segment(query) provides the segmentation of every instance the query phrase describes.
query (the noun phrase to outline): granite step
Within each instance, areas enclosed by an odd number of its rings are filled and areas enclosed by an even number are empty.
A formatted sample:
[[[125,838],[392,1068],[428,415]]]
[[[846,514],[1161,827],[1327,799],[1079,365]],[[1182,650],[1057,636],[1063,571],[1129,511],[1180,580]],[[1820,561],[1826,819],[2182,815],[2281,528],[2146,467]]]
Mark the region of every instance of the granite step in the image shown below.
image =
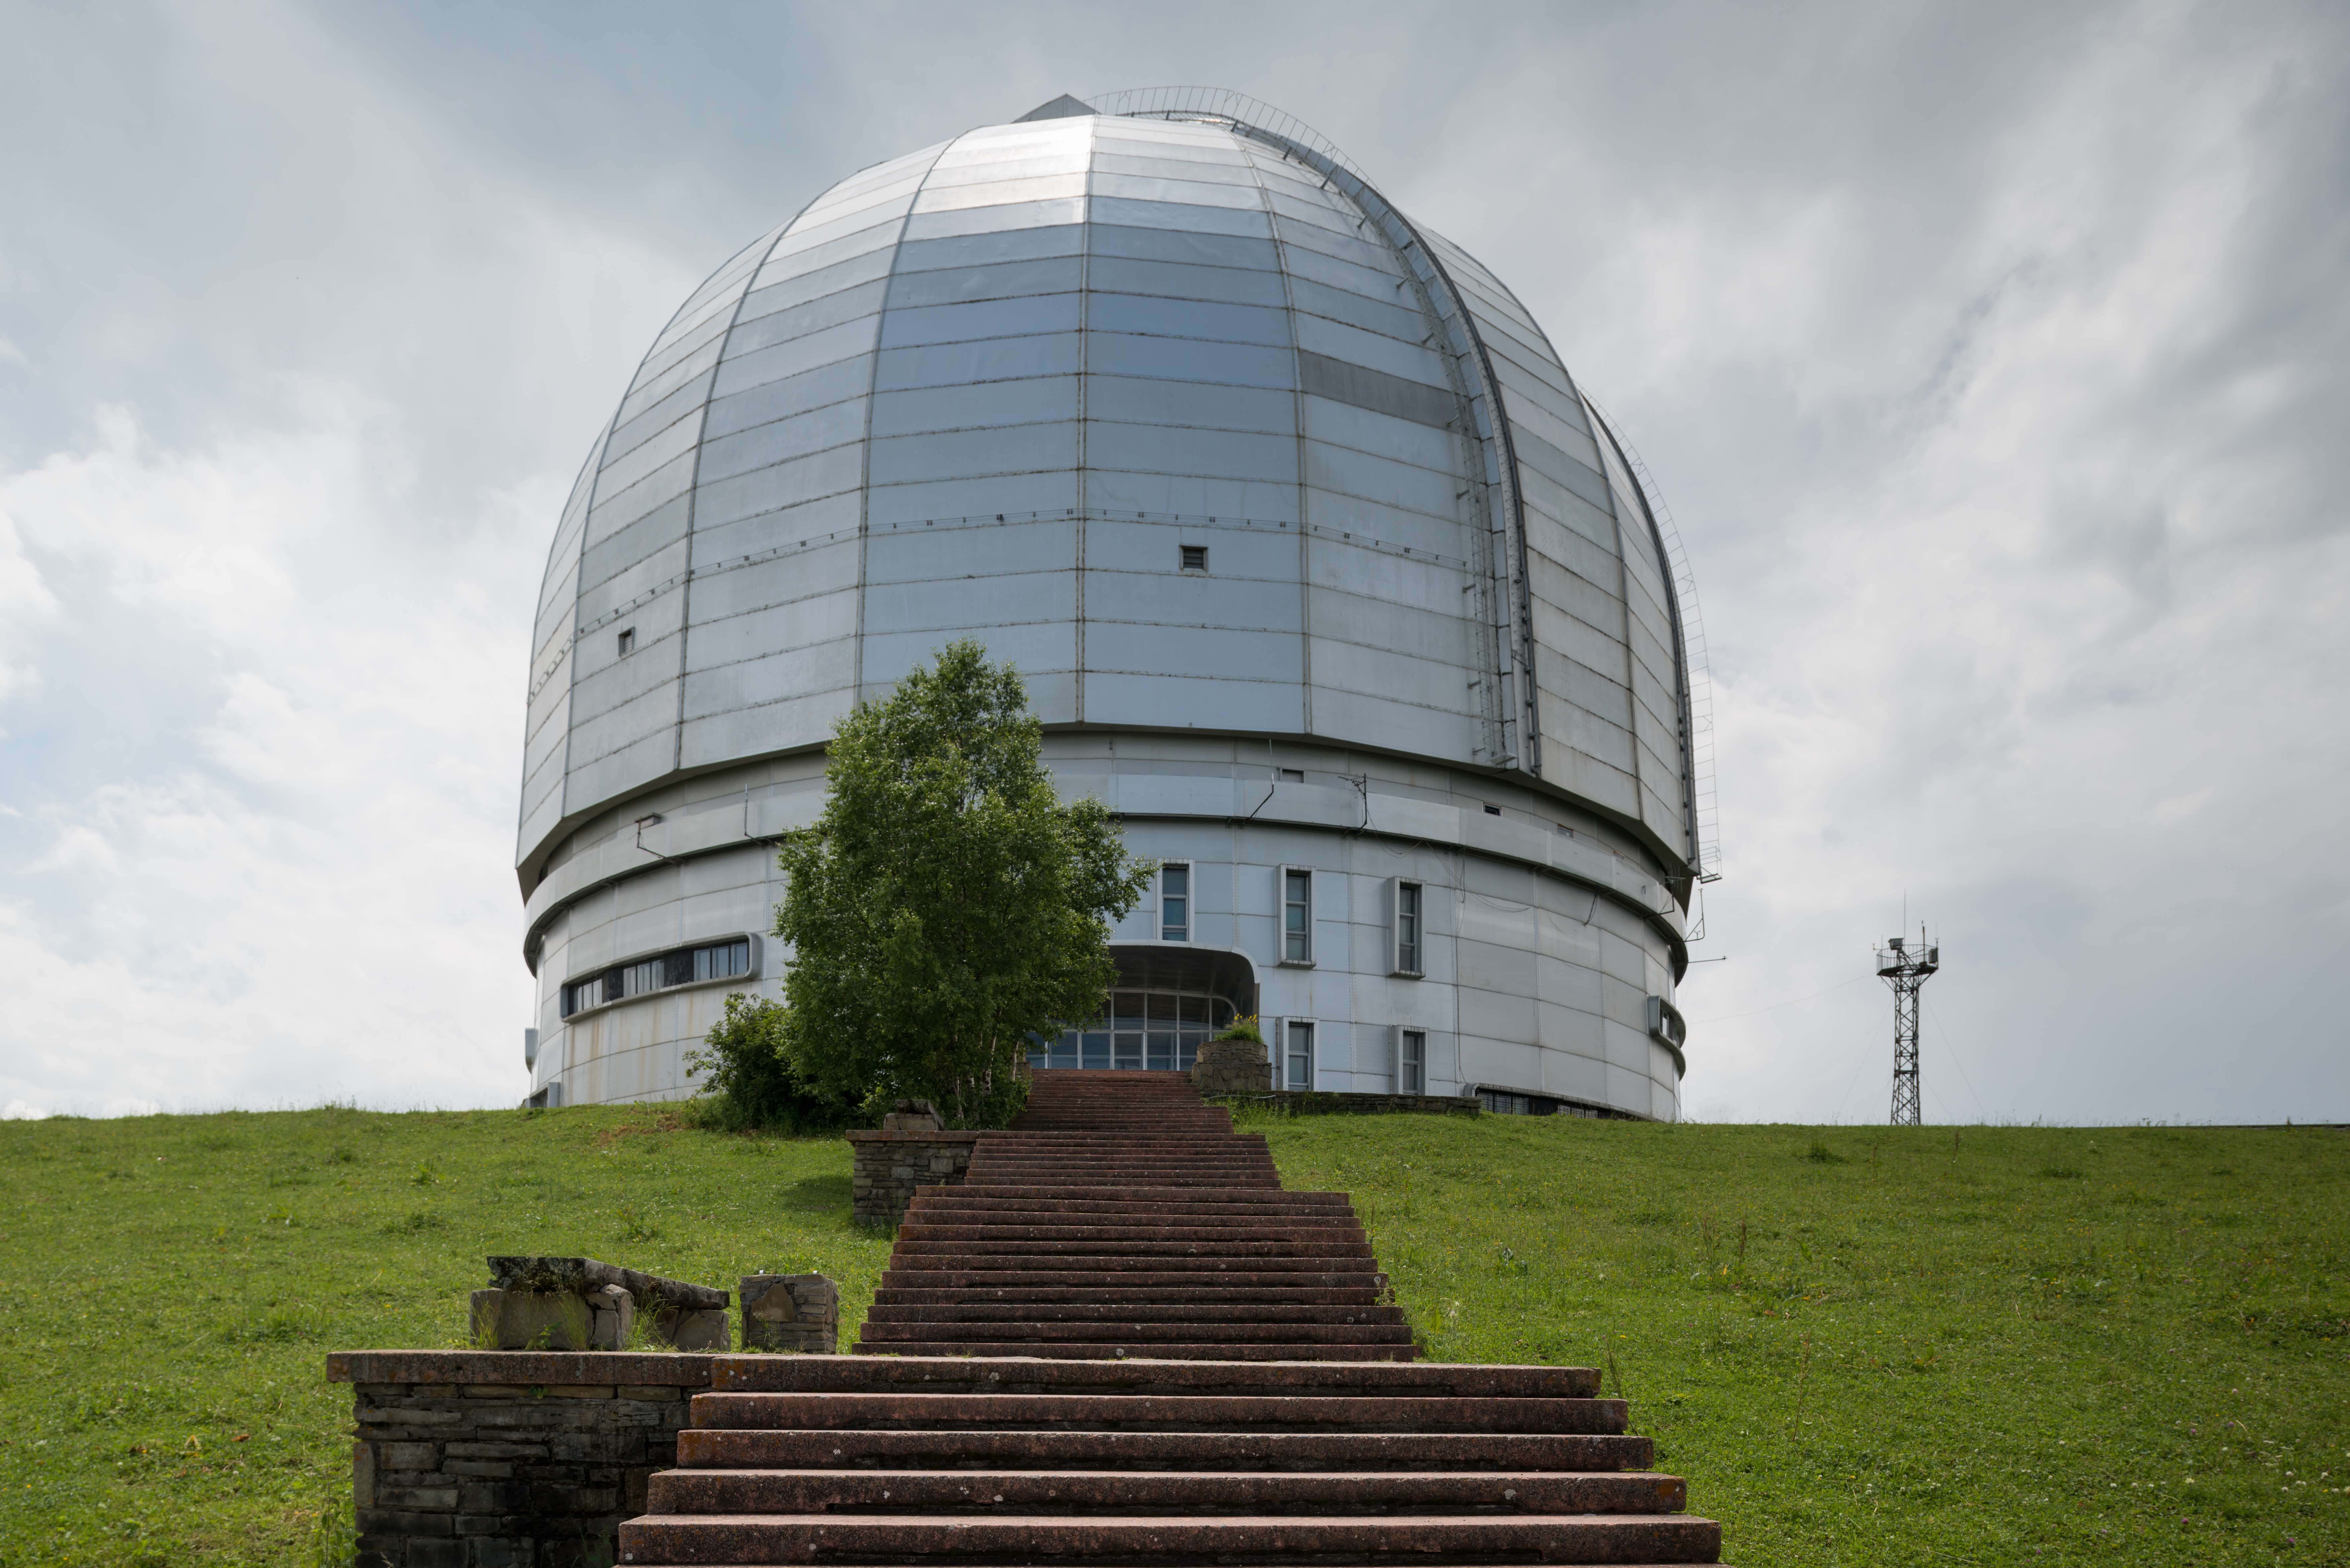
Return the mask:
[[[784,1468],[743,1467],[723,1469],[679,1469],[652,1477],[646,1508],[654,1513],[965,1513],[1331,1515],[1429,1513],[1555,1514],[1676,1512],[1686,1505],[1686,1485],[1679,1477],[1654,1473],[1399,1469],[1360,1471],[1078,1470]]]
[[[1410,1362],[1418,1355],[1416,1345],[1408,1342],[1391,1345],[1304,1344],[1279,1341],[1258,1344],[1218,1338],[1188,1343],[1154,1341],[1136,1348],[1153,1358],[1222,1362],[1260,1361],[1286,1362],[1308,1355],[1329,1362]],[[1124,1345],[1114,1342],[920,1341],[859,1342],[856,1353],[873,1356],[964,1360],[975,1358],[1030,1357],[1105,1361],[1118,1364],[1128,1358]],[[1202,1333],[1215,1332],[1215,1325],[1198,1325]]]
[[[694,1396],[691,1417],[695,1428],[1047,1429],[1203,1431],[1232,1429],[1261,1431],[1621,1433],[1626,1426],[1626,1401],[1608,1398],[1476,1397],[1399,1398],[1357,1395],[1261,1396],[1134,1393],[1019,1393],[712,1392]]]
[[[1573,1400],[1596,1397],[1601,1376],[1595,1367],[1503,1364],[1337,1365],[1311,1359],[1221,1367],[1137,1358],[1116,1364],[1064,1365],[1024,1357],[971,1360],[952,1367],[914,1366],[864,1356],[742,1355],[712,1357],[711,1374],[712,1391],[733,1393],[905,1392],[1188,1394],[1360,1397],[1396,1400],[1459,1399]]]
[[[1245,1563],[1269,1565],[1409,1563],[1437,1567],[1513,1562],[1646,1563],[1712,1562],[1719,1554],[1720,1529],[1712,1521],[1675,1514],[1409,1515],[1365,1519],[1316,1516],[1059,1517],[1045,1514],[926,1517],[752,1513],[748,1514],[650,1514],[621,1524],[619,1541],[623,1562],[673,1564],[882,1563],[921,1562],[1105,1563],[1166,1565]]]
[[[1139,1349],[1158,1341],[1194,1342],[1209,1338],[1234,1343],[1280,1343],[1298,1346],[1353,1344],[1409,1345],[1411,1337],[1408,1327],[1378,1323],[1234,1319],[1205,1316],[1155,1320],[1109,1319],[1094,1320],[1045,1317],[984,1322],[953,1320],[869,1321],[862,1331],[861,1345],[884,1352],[894,1341],[1022,1343],[1032,1341],[1129,1345]]]
[[[1360,1433],[1300,1432],[1146,1432],[1096,1430],[923,1430],[696,1428],[679,1433],[678,1464],[689,1468],[815,1468],[1090,1469],[1126,1469],[1356,1472],[1408,1470],[1584,1472],[1645,1469],[1654,1461],[1653,1439],[1630,1434]],[[1331,1362],[1323,1366],[1351,1370],[1389,1370],[1408,1364]],[[1116,1367],[1126,1364],[1078,1361],[1061,1366]],[[941,1363],[892,1360],[892,1366],[924,1366]]]
[[[1025,1302],[878,1303],[870,1309],[867,1324],[964,1323],[1234,1323],[1403,1324],[1401,1308],[1366,1302],[1361,1303],[1168,1301],[1162,1298],[1148,1303],[1085,1303],[1056,1300]]]

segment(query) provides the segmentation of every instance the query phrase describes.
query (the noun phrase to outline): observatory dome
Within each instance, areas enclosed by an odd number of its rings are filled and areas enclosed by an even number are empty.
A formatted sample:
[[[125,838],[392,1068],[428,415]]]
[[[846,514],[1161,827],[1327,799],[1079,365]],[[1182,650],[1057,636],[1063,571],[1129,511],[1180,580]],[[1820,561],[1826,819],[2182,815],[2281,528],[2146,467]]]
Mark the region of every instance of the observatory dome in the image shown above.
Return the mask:
[[[1287,118],[1236,95],[1158,92],[1055,103],[851,174],[723,264],[661,330],[592,450],[558,522],[537,607],[516,856],[539,1001],[531,1065],[541,1102],[649,1099],[691,1092],[683,1061],[733,989],[778,993],[772,840],[816,815],[832,724],[957,638],[974,637],[1023,672],[1062,789],[1104,798],[1136,851],[1165,863],[1153,893],[1118,932],[1118,991],[1037,1056],[1052,1065],[1172,1067],[1232,1012],[1260,1012],[1284,1086],[1483,1096],[1493,1108],[1671,1117],[1686,1056],[1674,1002],[1691,887],[1705,868],[1684,607],[1666,537],[1622,450],[1516,296],[1465,251],[1401,213],[1335,149]]]

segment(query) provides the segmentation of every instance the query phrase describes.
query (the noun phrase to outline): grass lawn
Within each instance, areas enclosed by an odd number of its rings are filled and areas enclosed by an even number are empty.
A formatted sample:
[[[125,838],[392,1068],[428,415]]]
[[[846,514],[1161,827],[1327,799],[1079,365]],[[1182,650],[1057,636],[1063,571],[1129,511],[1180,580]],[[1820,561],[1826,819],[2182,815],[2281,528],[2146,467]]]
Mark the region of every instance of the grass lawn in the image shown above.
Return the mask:
[[[1601,1364],[1702,1511],[1722,1519],[1735,1564],[2350,1563],[2350,1137],[2326,1131],[1678,1128],[1554,1118],[1326,1117],[1264,1124],[1290,1186],[1352,1190],[1411,1318],[1435,1357]],[[580,1252],[724,1287],[756,1267],[823,1272],[842,1280],[845,1333],[861,1319],[888,1248],[848,1224],[847,1146],[681,1131],[645,1109],[386,1116],[346,1111],[0,1125],[0,1567],[313,1562],[321,1512],[348,1509],[347,1390],[321,1380],[326,1349],[456,1344],[488,1251]]]
[[[1690,1478],[1690,1508],[1724,1521],[1726,1562],[1751,1565],[2350,1563],[2350,1135],[2324,1130],[1856,1128],[1651,1125],[1557,1118],[1320,1118],[1266,1126],[1287,1186],[1351,1190],[1409,1317],[1437,1359],[1597,1363],[1659,1446],[1659,1466]]]

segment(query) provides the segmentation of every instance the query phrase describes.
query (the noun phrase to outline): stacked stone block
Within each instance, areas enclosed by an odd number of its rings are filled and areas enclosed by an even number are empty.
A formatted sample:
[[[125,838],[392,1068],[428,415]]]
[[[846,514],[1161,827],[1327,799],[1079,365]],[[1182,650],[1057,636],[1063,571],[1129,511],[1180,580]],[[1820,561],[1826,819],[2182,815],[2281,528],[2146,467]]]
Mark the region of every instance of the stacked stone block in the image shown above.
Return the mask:
[[[761,1274],[743,1277],[740,1282],[743,1314],[742,1348],[747,1352],[761,1351],[828,1355],[837,1353],[839,1307],[837,1283],[820,1274]]]
[[[687,1423],[690,1397],[711,1386],[712,1355],[667,1354],[571,1355],[549,1352],[345,1352],[328,1357],[328,1379],[354,1384],[354,1493],[361,1568],[608,1568],[619,1521],[645,1511],[649,1476],[675,1463],[677,1432]]]
[[[915,1191],[925,1187],[962,1185],[980,1133],[903,1127],[847,1133],[852,1150],[852,1216],[859,1224],[895,1226],[902,1217]]]

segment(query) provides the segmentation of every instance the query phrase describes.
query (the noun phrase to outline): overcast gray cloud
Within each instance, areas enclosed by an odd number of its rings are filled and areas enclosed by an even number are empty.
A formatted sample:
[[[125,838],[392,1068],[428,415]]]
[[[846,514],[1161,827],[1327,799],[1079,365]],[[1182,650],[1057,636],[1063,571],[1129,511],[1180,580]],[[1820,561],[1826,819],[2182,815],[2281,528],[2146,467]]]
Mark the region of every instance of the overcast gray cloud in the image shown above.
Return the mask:
[[[529,607],[560,498],[647,341],[710,266],[849,170],[1069,92],[1179,81],[1237,87],[1315,124],[1410,212],[1480,254],[1519,291],[1654,469],[1694,560],[1712,653],[1728,877],[1707,892],[1710,965],[1691,971],[1690,1110],[1700,1117],[1881,1118],[1890,1008],[1866,960],[1907,906],[1943,937],[1948,970],[1927,989],[1926,1103],[1942,1118],[2350,1117],[2342,1007],[2350,909],[2337,784],[2350,760],[2337,680],[2349,594],[2350,14],[2329,6],[1307,7],[53,7],[0,6],[0,1104],[26,1111],[310,1102],[499,1104],[517,1096],[527,997],[510,857]]]

